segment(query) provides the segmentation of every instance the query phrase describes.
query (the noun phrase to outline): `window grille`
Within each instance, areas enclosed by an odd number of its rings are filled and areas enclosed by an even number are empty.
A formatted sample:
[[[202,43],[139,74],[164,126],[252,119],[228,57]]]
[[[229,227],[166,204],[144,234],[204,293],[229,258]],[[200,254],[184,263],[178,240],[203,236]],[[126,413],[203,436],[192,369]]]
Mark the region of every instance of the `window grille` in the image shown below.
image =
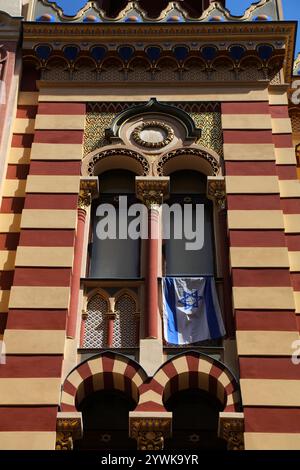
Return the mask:
[[[127,294],[122,294],[119,298],[116,303],[115,307],[117,314],[114,324],[113,347],[118,348],[135,347],[137,342],[136,333],[136,321],[135,317],[136,311],[136,302],[131,296]]]
[[[85,329],[84,348],[102,348],[107,346],[107,319],[106,315],[108,311],[108,303],[101,295],[97,294],[91,298],[92,299],[88,302],[87,311],[88,315],[87,317]]]

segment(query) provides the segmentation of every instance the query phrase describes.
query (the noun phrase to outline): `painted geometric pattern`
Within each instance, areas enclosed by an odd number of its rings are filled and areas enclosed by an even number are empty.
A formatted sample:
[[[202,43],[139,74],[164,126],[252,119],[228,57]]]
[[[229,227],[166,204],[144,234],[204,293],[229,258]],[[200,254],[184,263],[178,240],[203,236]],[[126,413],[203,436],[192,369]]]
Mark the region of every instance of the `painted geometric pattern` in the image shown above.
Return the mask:
[[[137,404],[136,411],[165,411],[164,403],[173,393],[190,388],[204,390],[218,398],[225,412],[240,411],[240,396],[238,384],[234,377],[225,365],[212,358],[196,352],[184,353],[176,356],[161,366],[152,378],[147,376],[141,366],[128,358],[111,352],[107,352],[95,357],[80,365],[70,373],[63,386],[61,401],[61,411],[76,411],[78,406],[85,397],[97,391],[116,389],[122,391],[134,399]]]
[[[136,312],[136,303],[132,297],[124,293],[117,301],[115,307],[118,313],[114,321],[113,348],[121,348],[132,347],[136,346],[136,324],[134,316]]]
[[[118,110],[108,110],[98,112],[96,107],[87,111],[84,141],[84,156],[104,146],[109,144],[105,136],[105,129],[109,128],[117,114],[122,111],[122,110],[134,105],[134,103],[122,103]],[[194,121],[196,126],[202,130],[201,136],[196,143],[218,153],[222,157],[223,147],[223,142],[221,120],[221,113],[213,110],[212,111],[202,112],[188,112]],[[183,106],[177,106],[180,108]]]
[[[107,344],[107,319],[106,315],[108,310],[108,304],[106,300],[98,294],[97,294],[91,298],[92,299],[88,302],[87,311],[88,314],[86,322],[85,329],[84,348],[104,348]]]

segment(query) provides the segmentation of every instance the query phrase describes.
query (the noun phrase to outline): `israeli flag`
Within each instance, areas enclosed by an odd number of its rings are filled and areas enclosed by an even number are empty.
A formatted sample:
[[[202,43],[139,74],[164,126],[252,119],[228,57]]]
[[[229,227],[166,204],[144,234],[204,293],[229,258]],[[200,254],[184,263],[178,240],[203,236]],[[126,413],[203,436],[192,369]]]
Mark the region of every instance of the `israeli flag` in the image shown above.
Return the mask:
[[[211,339],[216,339],[222,337],[226,334],[218,301],[214,278],[212,277],[190,278],[167,277],[163,279],[163,306],[164,336],[166,341],[171,344],[181,345],[194,343]]]

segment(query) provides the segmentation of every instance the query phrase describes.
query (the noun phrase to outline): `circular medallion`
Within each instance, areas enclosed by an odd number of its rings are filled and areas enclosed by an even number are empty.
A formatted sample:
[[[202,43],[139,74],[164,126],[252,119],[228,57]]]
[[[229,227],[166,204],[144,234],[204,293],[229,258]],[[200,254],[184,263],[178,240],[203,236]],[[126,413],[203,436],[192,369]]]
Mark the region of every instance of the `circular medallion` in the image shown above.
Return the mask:
[[[133,140],[138,144],[143,147],[150,148],[162,148],[171,143],[174,137],[174,132],[172,128],[168,125],[159,121],[147,121],[135,128],[132,134]]]

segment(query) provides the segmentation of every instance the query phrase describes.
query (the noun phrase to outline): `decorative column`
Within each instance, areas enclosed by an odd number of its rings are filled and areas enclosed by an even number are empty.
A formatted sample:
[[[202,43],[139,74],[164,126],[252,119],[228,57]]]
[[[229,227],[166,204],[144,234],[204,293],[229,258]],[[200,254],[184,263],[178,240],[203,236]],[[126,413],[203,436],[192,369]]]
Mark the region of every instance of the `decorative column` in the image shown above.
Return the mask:
[[[146,451],[163,450],[165,446],[165,439],[171,437],[172,421],[172,413],[162,411],[158,417],[157,414],[150,412],[144,412],[142,417],[139,412],[131,412],[129,417],[130,429],[130,437],[137,441],[137,450]]]
[[[115,298],[110,296],[109,301],[109,310],[106,315],[107,317],[107,345],[110,349],[111,348],[113,347],[113,343],[114,323],[115,319],[118,312],[115,311]]]
[[[169,177],[136,177],[136,190],[137,198],[143,201],[148,209],[148,236],[147,243],[146,280],[146,302],[145,333],[145,338],[151,338],[156,339],[158,336],[158,262],[160,230],[159,217],[159,213],[160,207],[163,201],[169,194]]]
[[[80,190],[78,202],[78,216],[77,229],[75,241],[73,269],[71,287],[71,295],[67,328],[67,337],[74,339],[76,336],[77,322],[78,304],[80,287],[80,283],[82,264],[82,260],[84,244],[84,240],[86,217],[87,209],[91,204],[92,199],[98,196],[98,178],[89,178],[81,179],[80,186]]]
[[[229,413],[225,412],[220,412],[219,417],[219,429],[218,431],[219,437],[227,441],[227,450],[244,450],[244,414],[236,412]]]
[[[56,450],[73,450],[73,445],[74,441],[82,438],[83,433],[82,418],[82,414],[79,412],[58,412],[57,418],[56,433]]]

